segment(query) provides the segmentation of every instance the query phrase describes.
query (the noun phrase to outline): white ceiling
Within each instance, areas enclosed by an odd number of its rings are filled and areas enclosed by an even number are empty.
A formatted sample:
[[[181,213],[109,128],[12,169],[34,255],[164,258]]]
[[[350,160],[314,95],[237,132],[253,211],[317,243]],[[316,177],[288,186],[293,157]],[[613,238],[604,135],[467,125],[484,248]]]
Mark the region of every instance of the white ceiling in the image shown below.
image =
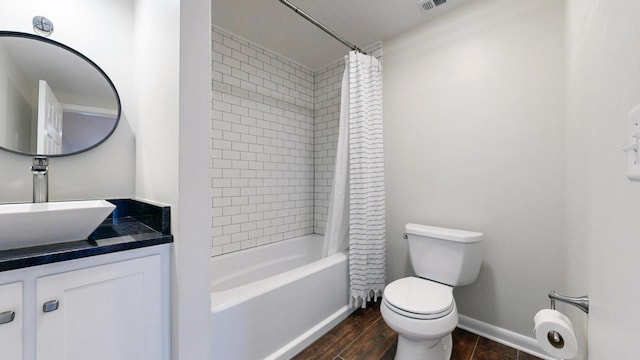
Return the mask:
[[[253,42],[287,57],[312,69],[317,69],[343,56],[349,49],[276,0],[212,0],[212,14],[213,24],[228,30]],[[356,46],[364,48],[377,42],[391,38],[421,23],[450,10],[469,0],[449,0],[444,4],[426,12],[422,11],[415,0],[290,0],[292,4],[304,11]]]

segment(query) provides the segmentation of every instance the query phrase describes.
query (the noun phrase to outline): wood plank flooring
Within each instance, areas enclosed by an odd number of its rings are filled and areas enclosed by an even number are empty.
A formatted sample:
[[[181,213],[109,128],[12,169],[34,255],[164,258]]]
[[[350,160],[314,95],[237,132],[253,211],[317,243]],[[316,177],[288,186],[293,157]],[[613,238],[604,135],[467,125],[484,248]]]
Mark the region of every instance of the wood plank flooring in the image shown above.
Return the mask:
[[[397,334],[386,325],[379,312],[379,303],[368,303],[366,309],[358,309],[342,322],[292,359],[299,360],[393,360],[395,355],[397,342]],[[451,360],[541,360],[536,357],[461,329],[457,328],[452,334],[453,340],[453,350]]]

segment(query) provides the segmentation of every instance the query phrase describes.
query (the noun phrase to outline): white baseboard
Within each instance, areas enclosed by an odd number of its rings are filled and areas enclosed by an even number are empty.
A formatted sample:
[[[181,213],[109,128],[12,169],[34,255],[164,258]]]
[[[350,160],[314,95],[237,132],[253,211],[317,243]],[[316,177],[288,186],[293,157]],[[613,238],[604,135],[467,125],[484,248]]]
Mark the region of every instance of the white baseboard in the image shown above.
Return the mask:
[[[459,320],[458,327],[482,336],[489,339],[530,354],[546,360],[557,360],[559,359],[547,355],[537,343],[535,339],[530,337],[483,322],[463,315],[459,315]]]

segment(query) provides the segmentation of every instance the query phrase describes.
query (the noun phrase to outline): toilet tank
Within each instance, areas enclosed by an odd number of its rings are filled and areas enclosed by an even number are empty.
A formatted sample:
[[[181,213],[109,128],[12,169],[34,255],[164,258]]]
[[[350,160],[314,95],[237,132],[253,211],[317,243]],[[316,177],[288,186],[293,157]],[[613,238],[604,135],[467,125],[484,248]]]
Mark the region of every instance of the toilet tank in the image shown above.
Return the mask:
[[[482,233],[444,228],[409,223],[405,225],[405,234],[408,241],[411,263],[416,274],[420,277],[432,280],[452,286],[461,286],[473,283],[478,275],[482,257]]]

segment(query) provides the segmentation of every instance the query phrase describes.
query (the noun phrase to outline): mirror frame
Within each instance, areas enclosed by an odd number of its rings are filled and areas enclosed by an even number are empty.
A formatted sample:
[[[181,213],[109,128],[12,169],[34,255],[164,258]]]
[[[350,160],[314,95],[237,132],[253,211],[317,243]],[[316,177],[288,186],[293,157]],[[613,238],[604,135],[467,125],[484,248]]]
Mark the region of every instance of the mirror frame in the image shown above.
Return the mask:
[[[78,151],[61,154],[46,154],[28,153],[10,149],[0,146],[0,149],[16,154],[32,157],[36,156],[53,157],[61,157],[79,154],[95,148],[105,142],[114,133],[120,122],[122,114],[121,103],[119,94],[114,84],[107,74],[94,62],[86,56],[78,51],[64,44],[42,36],[28,33],[0,30],[0,38],[5,37],[13,37],[24,38],[42,42],[59,47],[81,58],[94,68],[97,72],[101,74],[110,86],[115,96],[117,107],[117,117],[114,126],[106,136],[101,140],[93,145]]]

